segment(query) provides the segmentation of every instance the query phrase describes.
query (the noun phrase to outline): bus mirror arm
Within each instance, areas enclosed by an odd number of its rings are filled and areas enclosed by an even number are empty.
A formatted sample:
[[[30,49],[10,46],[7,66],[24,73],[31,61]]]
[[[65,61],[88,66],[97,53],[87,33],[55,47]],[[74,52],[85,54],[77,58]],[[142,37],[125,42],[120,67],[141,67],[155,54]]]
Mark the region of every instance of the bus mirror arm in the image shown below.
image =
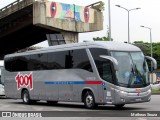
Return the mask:
[[[145,56],[145,58],[151,61],[152,61],[154,70],[158,69],[157,68],[157,61],[153,58],[149,56]]]
[[[113,57],[104,55],[100,55],[100,57],[108,60],[112,62],[114,66],[114,68],[117,72],[119,68],[118,61]]]

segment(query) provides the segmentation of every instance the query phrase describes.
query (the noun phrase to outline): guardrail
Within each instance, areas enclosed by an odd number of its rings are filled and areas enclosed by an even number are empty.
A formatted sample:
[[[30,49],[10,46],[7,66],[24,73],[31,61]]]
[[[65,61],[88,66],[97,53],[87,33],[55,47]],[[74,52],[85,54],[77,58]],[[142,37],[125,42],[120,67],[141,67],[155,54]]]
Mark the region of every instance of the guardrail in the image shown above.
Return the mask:
[[[12,13],[27,6],[32,4],[35,0],[17,0],[12,3],[0,9],[0,18],[4,17],[4,15],[5,17],[7,13],[9,13],[7,14]],[[8,9],[12,9],[10,10],[8,12]]]

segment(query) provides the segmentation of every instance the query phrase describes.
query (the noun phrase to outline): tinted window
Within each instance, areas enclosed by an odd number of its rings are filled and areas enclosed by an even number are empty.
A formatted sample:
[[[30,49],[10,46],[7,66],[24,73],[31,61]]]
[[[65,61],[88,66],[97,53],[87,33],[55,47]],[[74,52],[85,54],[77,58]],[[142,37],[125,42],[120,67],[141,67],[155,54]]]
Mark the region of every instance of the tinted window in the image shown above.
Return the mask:
[[[10,58],[6,58],[5,61],[5,69],[9,71],[24,71],[41,70],[59,69],[75,69],[73,68],[83,69],[92,72],[92,68],[89,60],[85,49],[81,49],[83,50],[72,50],[56,52],[45,53],[35,54],[23,56],[14,57]]]
[[[108,55],[108,54],[107,50],[103,49],[91,48],[90,51],[94,60],[95,63],[100,76],[102,79],[107,81],[108,82],[113,83],[112,72],[110,62],[111,61],[101,58],[100,55]]]
[[[72,54],[73,60],[72,58],[73,64],[73,68],[78,68],[86,70],[92,72],[92,68],[88,57],[85,49],[81,49],[83,50],[76,50],[70,51],[71,56]]]
[[[65,58],[68,53],[68,51],[59,51],[61,52],[56,52],[48,53],[48,69],[65,69]]]
[[[46,53],[43,53],[39,54],[34,54],[30,55],[30,59],[28,61],[28,69],[29,71],[34,70],[47,70],[47,65],[48,67],[47,63],[48,65],[47,59],[48,61],[47,56],[47,54]]]
[[[16,71],[28,71],[28,64],[29,56],[19,56],[18,58],[17,56],[13,63],[15,63],[14,66],[15,67],[11,70]]]
[[[10,58],[5,58],[4,65],[5,65],[5,69],[9,71],[12,71],[11,65],[12,59]]]
[[[86,70],[91,72],[92,70],[91,65],[88,58],[87,54],[85,50],[71,50],[67,51],[57,52],[49,53],[48,56],[49,69],[67,69],[78,68]]]
[[[8,58],[5,60],[5,69],[9,71],[27,71],[28,69],[28,61],[29,57],[27,56],[20,56],[16,57]]]

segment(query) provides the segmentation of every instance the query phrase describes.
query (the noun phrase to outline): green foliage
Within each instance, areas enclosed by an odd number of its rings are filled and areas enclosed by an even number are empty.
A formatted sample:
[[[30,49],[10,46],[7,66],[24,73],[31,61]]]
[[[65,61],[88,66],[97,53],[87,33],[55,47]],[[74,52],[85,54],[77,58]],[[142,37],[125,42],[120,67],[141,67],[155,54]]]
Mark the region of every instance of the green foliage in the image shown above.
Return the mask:
[[[101,3],[100,7],[101,11],[104,11],[105,9],[105,3],[101,1]]]
[[[92,8],[100,11],[104,11],[105,9],[105,3],[103,1],[99,1],[101,2],[98,2],[98,4],[95,4],[91,5]]]
[[[152,90],[152,93],[159,93],[160,95],[160,90]]]
[[[107,28],[107,32],[106,36],[100,37],[96,37],[92,39],[95,41],[110,41],[109,36],[109,28]],[[113,41],[112,37],[111,40],[112,41]]]
[[[142,41],[135,41],[134,44],[135,45],[140,48],[143,52],[145,56],[151,56],[151,52],[150,43],[147,43],[146,41],[146,43]],[[158,70],[159,72],[160,70],[160,42],[156,42],[158,43],[152,43],[152,46],[153,58],[155,58],[157,62]],[[150,62],[148,62],[148,63],[150,67]]]
[[[109,37],[103,36],[105,37],[98,37],[92,39],[95,41],[109,41]]]

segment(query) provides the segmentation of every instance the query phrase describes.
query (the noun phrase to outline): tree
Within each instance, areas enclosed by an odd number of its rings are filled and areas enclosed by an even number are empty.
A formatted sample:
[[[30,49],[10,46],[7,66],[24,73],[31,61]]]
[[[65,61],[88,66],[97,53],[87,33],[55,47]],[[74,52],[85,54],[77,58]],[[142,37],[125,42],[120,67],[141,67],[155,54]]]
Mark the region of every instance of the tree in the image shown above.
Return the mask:
[[[93,3],[95,4],[91,4],[91,6],[92,8],[97,10],[100,11],[104,11],[105,9],[105,3],[101,1],[99,2],[98,3],[98,4]]]
[[[134,45],[140,48],[143,52],[145,56],[151,56],[151,52],[150,43],[146,43],[148,42],[144,43],[143,41],[136,41],[135,40]],[[160,71],[160,42],[156,42],[158,43],[152,43],[153,58],[156,59],[158,68],[157,72],[158,71]],[[148,62],[148,63],[150,67],[150,62]]]
[[[149,55],[150,53],[150,47],[149,43],[145,43],[142,41],[135,41],[133,44],[141,49],[142,51],[145,55]]]
[[[107,32],[106,36],[100,37],[96,37],[92,39],[95,41],[110,41],[109,36],[109,28],[107,26]],[[112,41],[113,41],[112,37],[111,40]]]

